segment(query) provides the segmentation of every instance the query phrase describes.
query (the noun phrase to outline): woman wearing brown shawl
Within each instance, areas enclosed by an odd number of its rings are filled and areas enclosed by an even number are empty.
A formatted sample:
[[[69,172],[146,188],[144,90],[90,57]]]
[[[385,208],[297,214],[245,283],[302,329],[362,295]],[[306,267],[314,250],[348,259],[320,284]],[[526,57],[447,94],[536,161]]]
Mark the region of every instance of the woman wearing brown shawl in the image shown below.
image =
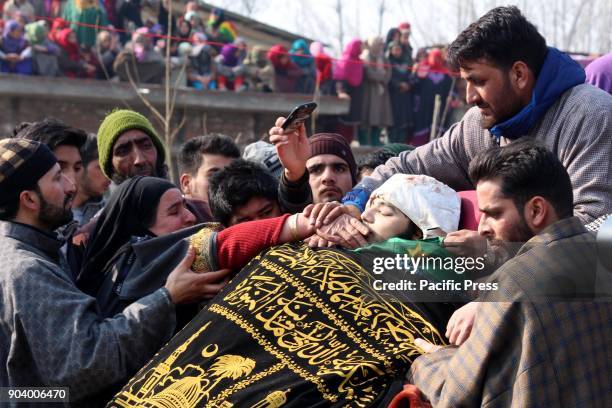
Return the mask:
[[[382,144],[380,138],[382,129],[393,125],[393,121],[392,110],[388,87],[389,82],[391,78],[391,68],[388,61],[384,55],[384,45],[382,37],[372,37],[367,40],[367,47],[362,54],[362,59],[364,62],[363,96],[361,117],[362,121],[359,130],[359,139],[360,145],[366,145],[379,146]]]
[[[266,54],[266,48],[260,45],[256,45],[250,51],[244,65],[249,90],[261,92],[272,92],[274,85],[274,68],[271,63]]]

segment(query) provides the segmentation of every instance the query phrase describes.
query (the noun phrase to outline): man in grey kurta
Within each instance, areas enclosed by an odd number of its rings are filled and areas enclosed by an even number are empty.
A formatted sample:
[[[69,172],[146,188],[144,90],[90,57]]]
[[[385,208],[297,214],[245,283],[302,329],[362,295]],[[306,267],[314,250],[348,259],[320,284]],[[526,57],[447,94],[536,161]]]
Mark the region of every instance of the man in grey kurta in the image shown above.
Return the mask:
[[[124,312],[110,319],[101,319],[96,300],[77,289],[69,274],[60,265],[60,248],[63,242],[33,227],[13,222],[0,221],[0,282],[3,300],[0,304],[0,362],[0,386],[70,386],[70,400],[77,400],[104,391],[107,387],[127,379],[148,361],[172,335],[175,328],[175,310],[164,288],[127,307]]]
[[[62,173],[55,157],[45,144],[25,139],[5,139],[0,142],[0,377],[0,387],[64,386],[70,388],[70,401],[84,400],[91,404],[101,394],[124,382],[149,360],[174,333],[176,321],[174,304],[194,299],[200,276],[187,270],[193,259],[192,253],[170,275],[164,287],[132,304],[120,314],[106,320],[100,317],[96,300],[77,289],[69,273],[64,266],[60,248],[63,243],[52,232],[72,217],[70,206],[76,188]],[[178,277],[186,284],[181,287]]]
[[[449,47],[448,59],[467,82],[467,103],[476,105],[467,112],[461,121],[455,124],[440,138],[409,152],[404,152],[376,169],[345,196],[342,203],[362,211],[371,192],[395,173],[424,174],[434,177],[458,191],[475,189],[466,174],[470,160],[479,152],[495,146],[507,144],[523,136],[542,142],[556,154],[567,170],[572,180],[574,199],[574,213],[584,224],[612,211],[612,193],[610,157],[612,150],[612,96],[584,82],[584,70],[566,55],[553,48],[547,47],[544,39],[516,7],[500,7],[490,11],[463,31]]]
[[[590,85],[585,84],[574,87],[565,92],[548,111],[537,125],[526,135],[542,142],[557,155],[568,171],[574,187],[574,213],[585,223],[612,211],[612,185],[609,181],[612,177],[610,165],[612,150],[612,97]],[[498,145],[489,130],[480,128],[481,117],[480,108],[474,107],[469,110],[461,121],[452,126],[444,136],[414,150],[392,158],[384,165],[377,167],[371,175],[363,179],[355,188],[371,192],[395,173],[414,174],[426,174],[444,182],[457,191],[475,189],[467,177],[467,169],[470,161],[477,153]],[[502,137],[500,141],[501,147],[512,141]]]

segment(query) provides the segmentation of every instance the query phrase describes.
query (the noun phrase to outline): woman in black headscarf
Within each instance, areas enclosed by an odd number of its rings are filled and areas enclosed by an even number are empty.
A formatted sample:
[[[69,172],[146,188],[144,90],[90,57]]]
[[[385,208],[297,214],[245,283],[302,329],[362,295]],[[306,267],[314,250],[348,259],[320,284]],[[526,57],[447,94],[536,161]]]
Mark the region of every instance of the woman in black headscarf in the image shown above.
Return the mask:
[[[446,344],[442,334],[450,315],[463,294],[454,292],[447,300],[441,297],[443,291],[433,290],[427,294],[409,288],[408,282],[463,280],[453,267],[424,266],[428,259],[454,259],[441,245],[441,237],[447,231],[456,230],[459,220],[460,198],[452,189],[427,176],[396,175],[371,194],[363,219],[369,230],[370,245],[357,250],[326,248],[313,249],[298,243],[273,246],[252,258],[216,297],[139,372],[107,406],[112,407],[135,406],[175,406],[177,401],[185,401],[184,406],[315,407],[386,407],[400,389],[412,361],[422,353],[413,340],[422,338],[439,345]],[[230,239],[242,242],[230,258],[244,258],[245,247],[263,239],[274,245],[306,237],[314,232],[306,216],[299,214],[235,225],[213,236],[203,230],[191,238],[192,246],[201,249],[204,241],[214,241],[208,248],[221,245],[221,236],[231,230]],[[423,262],[420,271],[399,266],[377,271],[376,266],[396,257],[414,256]],[[263,223],[275,223],[278,228],[262,232]]]
[[[414,114],[413,115],[414,98],[411,90],[415,80],[411,70],[411,66],[405,63],[404,49],[399,41],[393,41],[387,45],[387,57],[391,66],[391,79],[388,86],[390,94],[394,125],[388,129],[389,135],[389,141],[392,143],[410,143],[413,130]]]
[[[391,28],[387,33],[385,41],[385,51],[387,51],[391,43],[400,40],[401,33],[399,29],[397,28]]]
[[[128,180],[121,184],[111,197],[101,214],[87,246],[84,256],[84,261],[77,279],[77,286],[85,292],[98,298],[101,303],[108,301],[107,297],[118,291],[134,260],[132,244],[153,237],[170,233],[194,224],[195,218],[186,207],[180,191],[174,184],[159,178],[138,176]],[[103,311],[111,315],[118,311],[113,307]],[[107,286],[112,282],[112,288]]]

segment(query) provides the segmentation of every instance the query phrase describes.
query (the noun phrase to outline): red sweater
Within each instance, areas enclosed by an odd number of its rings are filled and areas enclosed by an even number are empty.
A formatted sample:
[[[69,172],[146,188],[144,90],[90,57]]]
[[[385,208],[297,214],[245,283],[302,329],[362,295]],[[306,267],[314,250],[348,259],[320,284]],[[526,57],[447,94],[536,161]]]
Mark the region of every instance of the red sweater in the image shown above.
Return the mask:
[[[261,220],[247,222],[232,226],[221,231],[217,235],[217,264],[220,269],[238,269],[243,267],[255,256],[264,249],[278,244],[280,234],[285,221],[290,215],[289,213],[279,217]]]

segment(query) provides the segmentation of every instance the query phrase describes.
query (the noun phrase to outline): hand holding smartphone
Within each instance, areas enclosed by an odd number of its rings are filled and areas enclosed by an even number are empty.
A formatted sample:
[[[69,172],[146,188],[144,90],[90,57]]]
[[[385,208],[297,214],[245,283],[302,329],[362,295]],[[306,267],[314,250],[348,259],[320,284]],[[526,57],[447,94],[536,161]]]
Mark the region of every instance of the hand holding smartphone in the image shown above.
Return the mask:
[[[309,118],[313,111],[317,108],[317,104],[313,102],[309,102],[298,106],[292,110],[282,125],[282,129],[286,131],[294,131],[298,129],[301,124],[305,122],[305,120]]]

